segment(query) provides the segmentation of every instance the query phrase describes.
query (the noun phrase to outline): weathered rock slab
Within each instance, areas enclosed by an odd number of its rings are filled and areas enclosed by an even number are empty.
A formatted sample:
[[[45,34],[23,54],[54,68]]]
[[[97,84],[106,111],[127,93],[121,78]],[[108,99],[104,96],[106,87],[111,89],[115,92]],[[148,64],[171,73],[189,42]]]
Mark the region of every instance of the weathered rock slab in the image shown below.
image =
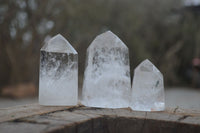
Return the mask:
[[[113,109],[93,108],[80,106],[62,107],[45,107],[34,104],[32,105],[20,106],[2,110],[0,110],[0,132],[5,133],[3,132],[9,133],[13,132],[17,133],[26,132],[35,133],[39,132],[52,133],[64,132],[71,133],[125,133],[142,133],[158,133],[183,133],[200,132],[200,112],[198,111],[184,110],[176,108],[174,109],[167,109],[161,112],[147,112],[133,111],[129,108],[117,109]],[[16,115],[13,117],[9,116]]]

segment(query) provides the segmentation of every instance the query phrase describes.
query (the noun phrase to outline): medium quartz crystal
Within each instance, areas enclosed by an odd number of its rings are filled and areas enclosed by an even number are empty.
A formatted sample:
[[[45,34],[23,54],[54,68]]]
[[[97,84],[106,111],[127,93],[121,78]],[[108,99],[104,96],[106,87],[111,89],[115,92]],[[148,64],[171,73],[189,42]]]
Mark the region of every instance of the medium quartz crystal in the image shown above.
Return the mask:
[[[82,103],[86,106],[94,107],[111,108],[117,108],[128,107],[128,103],[130,88],[131,90],[130,76],[129,55],[129,51],[126,45],[114,34],[110,31],[108,31],[96,37],[87,50],[87,55],[86,66],[84,75],[84,79],[82,93]]]
[[[39,89],[39,104],[44,105],[54,105],[52,106],[61,105],[76,105],[78,100],[78,55],[76,51],[70,44],[62,35],[58,34],[52,38],[41,48],[40,63],[40,68]]]
[[[160,111],[164,110],[165,106],[164,88],[163,77],[162,73],[148,60],[146,59],[135,69],[134,74],[132,91],[131,95],[132,94],[130,102],[130,106],[133,110],[144,111]]]

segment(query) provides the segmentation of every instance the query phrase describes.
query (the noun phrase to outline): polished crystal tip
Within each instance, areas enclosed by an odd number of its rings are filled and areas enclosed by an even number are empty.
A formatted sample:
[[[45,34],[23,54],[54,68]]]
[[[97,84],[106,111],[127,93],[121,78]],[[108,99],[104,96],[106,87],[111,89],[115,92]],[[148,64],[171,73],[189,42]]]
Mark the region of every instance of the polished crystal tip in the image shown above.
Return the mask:
[[[70,53],[77,54],[76,50],[71,46],[71,45],[62,35],[58,34],[57,35],[50,39],[41,49],[41,50],[49,52],[53,52],[64,53]]]

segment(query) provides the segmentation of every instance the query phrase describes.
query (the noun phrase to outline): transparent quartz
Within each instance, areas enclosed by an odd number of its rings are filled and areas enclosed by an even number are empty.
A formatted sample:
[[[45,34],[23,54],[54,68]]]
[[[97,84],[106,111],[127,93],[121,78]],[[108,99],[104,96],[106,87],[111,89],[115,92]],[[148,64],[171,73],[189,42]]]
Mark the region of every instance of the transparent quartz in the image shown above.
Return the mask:
[[[164,110],[165,106],[164,88],[163,77],[162,73],[148,60],[146,59],[135,69],[134,74],[132,90],[130,103],[130,107],[134,110],[143,111],[160,111]]]
[[[76,51],[70,44],[62,35],[58,34],[52,38],[41,48],[40,63],[40,67],[39,88],[39,104],[44,105],[62,106],[69,105],[76,105],[78,100],[78,55]]]
[[[108,31],[96,37],[87,50],[86,68],[85,69],[83,85],[82,94],[82,103],[86,106],[94,107],[111,108],[119,108],[128,107],[128,103],[129,95],[131,87],[130,78],[129,53],[129,49],[127,47],[117,36],[110,31]]]

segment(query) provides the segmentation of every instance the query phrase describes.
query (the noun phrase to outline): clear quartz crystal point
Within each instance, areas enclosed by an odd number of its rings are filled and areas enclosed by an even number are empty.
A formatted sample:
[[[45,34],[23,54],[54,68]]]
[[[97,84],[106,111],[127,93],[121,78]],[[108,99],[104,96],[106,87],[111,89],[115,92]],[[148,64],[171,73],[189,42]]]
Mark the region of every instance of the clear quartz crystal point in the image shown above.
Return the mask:
[[[86,66],[84,75],[84,79],[82,93],[82,103],[86,106],[94,107],[111,108],[119,108],[128,107],[128,103],[129,93],[131,88],[129,58],[129,51],[126,45],[114,34],[110,31],[108,31],[96,37],[87,50],[87,55]]]
[[[165,106],[164,86],[163,80],[163,76],[161,72],[147,59],[146,59],[135,69],[134,74],[132,91],[131,95],[132,94],[130,102],[130,106],[133,110],[144,111],[160,111],[164,110]]]
[[[62,35],[58,34],[52,38],[41,48],[40,63],[40,68],[39,89],[39,104],[44,105],[51,105],[55,106],[64,105],[62,106],[69,105],[76,105],[78,100],[78,55],[76,51],[70,44]]]

